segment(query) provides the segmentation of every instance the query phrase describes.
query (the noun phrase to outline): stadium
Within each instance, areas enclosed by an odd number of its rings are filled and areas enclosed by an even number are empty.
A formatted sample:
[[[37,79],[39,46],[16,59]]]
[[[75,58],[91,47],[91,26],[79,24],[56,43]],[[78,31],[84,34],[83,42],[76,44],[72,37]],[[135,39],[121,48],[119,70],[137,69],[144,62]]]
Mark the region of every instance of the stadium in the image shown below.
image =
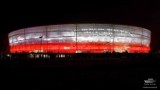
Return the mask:
[[[26,28],[21,29],[10,32],[8,36],[9,38],[10,53],[24,53],[22,52],[31,53],[31,52],[38,53],[88,53],[104,53],[108,52],[110,53],[115,52],[124,53],[122,52],[135,53],[149,53],[150,49],[151,32],[148,30],[144,28],[133,26],[124,25],[110,24],[62,24],[58,25],[54,25],[38,26]]]

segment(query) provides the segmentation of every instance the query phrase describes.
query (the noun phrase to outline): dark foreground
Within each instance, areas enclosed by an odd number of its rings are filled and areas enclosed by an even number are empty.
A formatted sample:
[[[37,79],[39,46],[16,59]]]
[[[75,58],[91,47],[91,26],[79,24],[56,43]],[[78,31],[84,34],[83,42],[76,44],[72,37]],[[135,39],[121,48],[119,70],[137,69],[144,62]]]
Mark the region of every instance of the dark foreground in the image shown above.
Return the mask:
[[[86,59],[84,58],[75,60],[71,59],[37,59],[28,60],[28,59],[12,60],[1,60],[0,63],[0,89],[3,90],[8,90],[6,89],[15,90],[19,89],[24,90],[77,90],[82,90],[86,89],[90,90],[95,89],[99,90],[116,89],[125,89],[123,88],[130,89],[143,89],[144,85],[144,80],[147,80],[148,78],[152,78],[157,81],[155,82],[157,88],[159,88],[160,76],[160,59],[156,57],[150,58],[152,57],[149,57],[145,58],[110,58]]]

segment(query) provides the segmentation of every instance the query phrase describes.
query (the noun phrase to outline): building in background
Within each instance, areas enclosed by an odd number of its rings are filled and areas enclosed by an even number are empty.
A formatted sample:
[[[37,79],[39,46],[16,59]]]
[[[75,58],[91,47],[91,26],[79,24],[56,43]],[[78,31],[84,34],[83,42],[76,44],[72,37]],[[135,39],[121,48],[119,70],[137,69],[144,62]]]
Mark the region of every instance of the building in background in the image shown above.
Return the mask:
[[[60,25],[55,25],[39,26],[20,29],[9,33],[8,37],[9,37],[10,52],[13,53],[20,53],[24,52],[29,53],[33,52],[54,53],[97,53],[116,52],[123,53],[121,52],[136,53],[149,53],[150,49],[151,32],[148,30],[144,28],[132,26],[123,25],[111,24],[62,24]]]

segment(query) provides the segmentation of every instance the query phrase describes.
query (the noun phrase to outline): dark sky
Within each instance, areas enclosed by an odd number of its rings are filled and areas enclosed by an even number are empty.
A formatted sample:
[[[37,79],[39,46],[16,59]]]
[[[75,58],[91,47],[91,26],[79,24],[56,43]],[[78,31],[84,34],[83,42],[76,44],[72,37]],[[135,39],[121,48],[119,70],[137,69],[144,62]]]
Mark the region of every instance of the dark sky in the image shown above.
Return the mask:
[[[44,25],[53,24],[74,23],[105,23],[122,24],[133,25],[143,27],[151,30],[152,33],[151,46],[152,49],[156,49],[160,48],[160,4],[157,0],[157,2],[154,0],[119,0],[105,0],[108,2],[96,1],[81,1],[76,0],[74,1],[69,1],[67,0],[67,2],[54,0],[53,2],[39,2],[41,1],[35,2],[20,2],[14,3],[16,2],[10,2],[2,3],[3,6],[0,7],[1,14],[0,17],[1,22],[0,37],[0,41],[1,45],[0,46],[0,50],[4,50],[3,46],[8,46],[7,35],[10,31],[13,31],[17,29],[33,26]]]

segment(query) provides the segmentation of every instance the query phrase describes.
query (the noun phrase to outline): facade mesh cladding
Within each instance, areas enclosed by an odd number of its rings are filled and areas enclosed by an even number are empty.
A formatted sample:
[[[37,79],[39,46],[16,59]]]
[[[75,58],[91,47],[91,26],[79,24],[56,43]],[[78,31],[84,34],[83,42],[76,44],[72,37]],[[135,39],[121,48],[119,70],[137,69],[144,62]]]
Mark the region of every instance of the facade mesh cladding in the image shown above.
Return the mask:
[[[55,25],[39,26],[21,29],[14,31],[9,33],[8,38],[9,36],[10,52],[13,53],[19,53],[26,52],[28,53],[33,52],[54,53],[95,53],[116,52],[123,53],[121,52],[136,53],[147,53],[150,51],[150,47],[151,33],[150,31],[144,28],[132,26],[123,25],[109,24],[62,24],[60,25]]]

